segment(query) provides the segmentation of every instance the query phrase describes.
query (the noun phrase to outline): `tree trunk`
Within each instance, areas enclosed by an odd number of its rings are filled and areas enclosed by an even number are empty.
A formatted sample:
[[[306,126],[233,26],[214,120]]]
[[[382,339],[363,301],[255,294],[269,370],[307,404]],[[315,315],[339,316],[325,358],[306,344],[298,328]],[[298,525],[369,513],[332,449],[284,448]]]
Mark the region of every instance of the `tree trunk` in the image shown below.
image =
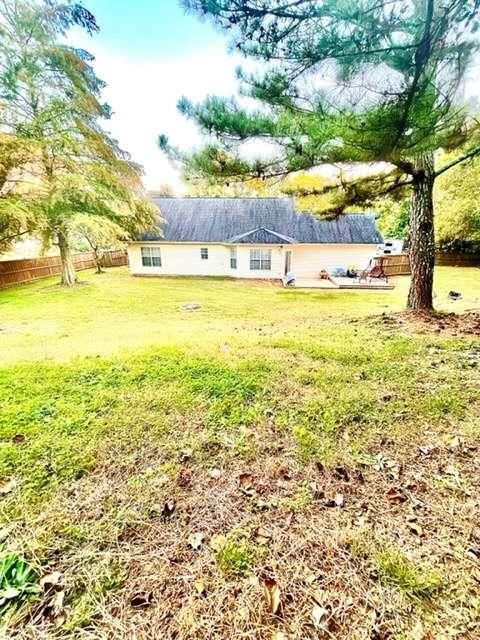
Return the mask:
[[[57,235],[61,261],[62,270],[61,275],[61,284],[65,286],[71,287],[75,285],[77,281],[77,278],[75,269],[71,255],[70,248],[66,234],[62,231],[58,231]]]
[[[434,170],[434,161],[432,153],[424,153],[415,160],[415,173],[413,181],[413,189],[410,208],[409,231],[409,244],[408,251],[411,269],[411,283],[408,298],[407,308],[416,311],[424,310],[429,311],[433,310],[433,280],[435,256],[433,200]]]
[[[94,249],[93,250],[93,255],[96,267],[96,272],[97,274],[101,274],[105,273],[102,267],[103,252],[96,248]]]

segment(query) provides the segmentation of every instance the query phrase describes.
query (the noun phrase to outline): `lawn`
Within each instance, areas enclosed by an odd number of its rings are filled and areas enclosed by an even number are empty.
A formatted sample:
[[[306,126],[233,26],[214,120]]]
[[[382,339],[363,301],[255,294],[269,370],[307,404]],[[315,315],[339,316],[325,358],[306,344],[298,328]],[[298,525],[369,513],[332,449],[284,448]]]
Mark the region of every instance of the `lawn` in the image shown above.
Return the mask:
[[[123,269],[112,269],[106,275],[82,274],[83,286],[67,291],[46,280],[0,292],[0,478],[1,537],[4,546],[0,606],[4,634],[11,639],[193,639],[304,640],[326,638],[357,640],[472,640],[480,636],[480,536],[475,526],[479,508],[480,338],[477,330],[440,320],[427,324],[411,323],[395,312],[403,308],[408,282],[399,278],[395,291],[291,291],[268,284],[209,279],[134,279]],[[438,268],[435,303],[443,312],[480,309],[479,269]],[[464,294],[456,303],[447,298],[451,288]],[[201,309],[182,311],[181,304],[196,301]]]

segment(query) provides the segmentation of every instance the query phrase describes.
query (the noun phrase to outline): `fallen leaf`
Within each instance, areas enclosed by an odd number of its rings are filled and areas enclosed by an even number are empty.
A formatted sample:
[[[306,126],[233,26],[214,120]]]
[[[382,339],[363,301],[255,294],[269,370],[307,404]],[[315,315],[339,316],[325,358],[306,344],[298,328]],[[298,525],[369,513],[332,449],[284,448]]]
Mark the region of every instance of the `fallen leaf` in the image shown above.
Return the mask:
[[[424,445],[419,447],[419,451],[422,455],[427,456],[428,456],[435,450],[435,446],[431,445]]]
[[[201,596],[205,595],[206,591],[206,587],[203,581],[195,581],[194,585],[195,589],[200,596]]]
[[[152,592],[145,592],[141,591],[136,593],[131,597],[130,601],[130,605],[135,608],[144,608],[149,606],[153,600],[153,596]]]
[[[408,529],[420,537],[424,535],[423,528],[413,519],[407,522]]]
[[[209,476],[213,479],[218,479],[220,478],[222,474],[221,470],[217,468],[214,468],[209,471]]]
[[[24,434],[20,434],[20,433],[13,436],[12,441],[12,443],[17,445],[22,444],[26,441],[26,437]]]
[[[476,547],[472,546],[467,551],[467,555],[473,559],[476,560],[480,560],[480,547]]]
[[[316,468],[318,472],[318,473],[323,474],[325,470],[325,469],[324,465],[321,462],[317,461],[315,463]]]
[[[311,612],[311,616],[313,623],[316,628],[320,628],[322,625],[322,621],[329,615],[329,611],[323,607],[315,603]]]
[[[246,472],[239,475],[239,485],[240,489],[245,496],[251,497],[255,494],[255,490],[253,487],[253,477],[251,473]]]
[[[334,498],[332,499],[327,499],[325,502],[325,506],[330,507],[343,507],[344,505],[344,498],[343,494],[336,494]]]
[[[168,518],[172,516],[176,508],[176,504],[175,500],[171,499],[166,501],[162,509],[161,514],[164,518]]]
[[[406,502],[407,497],[401,488],[393,487],[387,491],[386,496],[389,501],[394,504],[400,504]]]
[[[281,591],[278,585],[275,580],[271,579],[264,579],[264,590],[267,602],[268,609],[272,614],[276,614],[278,612],[281,602]]]
[[[198,550],[201,546],[204,540],[204,534],[199,532],[195,533],[193,533],[189,535],[188,539],[188,543],[194,550]]]
[[[53,586],[59,584],[61,579],[61,571],[54,571],[54,572],[47,574],[40,579],[39,583],[41,588],[43,589],[48,586]]]
[[[336,466],[333,471],[334,476],[341,480],[348,482],[350,478],[348,472],[346,468],[342,466]]]
[[[345,502],[343,494],[339,494],[341,493],[335,495],[334,501],[336,505],[336,506],[340,507],[344,506],[344,502]]]
[[[15,489],[16,485],[16,482],[14,478],[11,478],[11,479],[0,485],[0,493],[1,495],[5,495],[11,492]]]
[[[323,490],[319,489],[319,488],[316,481],[313,481],[308,484],[312,493],[312,496],[316,499],[321,499],[325,497],[325,494]]]
[[[184,462],[192,458],[193,454],[193,449],[189,448],[186,448],[180,452],[179,458],[180,462]]]

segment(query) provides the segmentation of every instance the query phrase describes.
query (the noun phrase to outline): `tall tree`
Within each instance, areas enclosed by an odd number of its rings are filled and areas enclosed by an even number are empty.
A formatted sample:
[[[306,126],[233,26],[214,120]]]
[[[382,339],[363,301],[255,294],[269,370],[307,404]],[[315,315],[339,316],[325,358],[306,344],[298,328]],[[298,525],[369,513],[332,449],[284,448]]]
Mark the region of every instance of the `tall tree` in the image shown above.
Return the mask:
[[[413,276],[407,304],[412,309],[431,309],[434,261],[433,187],[437,177],[453,166],[480,153],[477,121],[464,109],[461,90],[466,71],[478,46],[480,0],[183,0],[187,10],[207,17],[231,33],[234,46],[246,56],[267,63],[267,71],[257,76],[238,71],[242,94],[261,102],[255,111],[232,99],[213,97],[196,106],[184,97],[179,103],[179,110],[197,122],[212,139],[206,148],[182,158],[190,175],[208,175],[223,180],[278,176],[328,163],[369,163],[388,162],[377,175],[354,181],[353,185],[340,184],[346,205],[406,187],[411,189],[409,250]],[[241,152],[242,144],[251,140],[272,141],[272,154],[255,158]],[[468,144],[465,154],[446,166],[435,167],[435,152],[442,148],[451,149]],[[175,155],[165,136],[159,136],[160,146]],[[339,199],[336,210],[341,211],[344,205]]]
[[[105,252],[110,250],[121,249],[125,249],[128,237],[124,230],[117,223],[107,218],[90,216],[92,215],[79,214],[73,221],[74,226],[73,237],[75,245],[82,250],[86,248],[92,253],[94,260],[97,274],[104,273],[103,264]]]
[[[142,226],[149,223],[153,212],[145,202],[139,178],[139,169],[102,128],[101,122],[110,117],[110,109],[100,98],[104,83],[98,79],[92,66],[93,58],[88,52],[65,45],[61,40],[72,26],[83,27],[89,34],[99,30],[94,17],[82,4],[52,0],[0,0],[0,74],[1,126],[3,131],[30,146],[31,156],[28,167],[21,167],[20,176],[35,175],[36,181],[29,196],[36,215],[35,225],[46,242],[58,245],[62,263],[62,283],[70,287],[76,282],[76,276],[71,256],[70,240],[73,220],[79,213],[109,218],[126,227]],[[8,195],[19,196],[15,188]]]

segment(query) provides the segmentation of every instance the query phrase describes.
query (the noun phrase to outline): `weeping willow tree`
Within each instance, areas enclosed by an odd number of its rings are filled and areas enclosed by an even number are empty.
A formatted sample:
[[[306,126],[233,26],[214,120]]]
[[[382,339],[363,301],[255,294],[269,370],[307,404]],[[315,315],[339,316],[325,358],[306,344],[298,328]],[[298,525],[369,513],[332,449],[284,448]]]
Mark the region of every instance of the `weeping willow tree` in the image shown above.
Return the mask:
[[[318,192],[337,191],[329,212],[339,214],[347,206],[371,201],[379,196],[407,189],[411,192],[409,219],[410,237],[409,248],[412,277],[407,307],[415,310],[432,309],[434,258],[434,212],[432,194],[437,177],[480,153],[477,121],[464,106],[462,86],[478,45],[480,0],[259,0],[183,0],[187,10],[208,19],[230,34],[233,46],[245,56],[265,63],[265,72],[254,75],[238,70],[241,93],[259,104],[256,109],[234,99],[210,97],[198,105],[183,97],[178,104],[183,115],[194,120],[209,138],[207,146],[198,151],[183,155],[162,135],[159,139],[160,147],[183,162],[187,176],[226,181],[276,177],[330,163],[371,164],[372,174],[321,186]],[[436,154],[439,149],[453,150],[462,145],[466,152],[448,164],[436,166]],[[241,151],[250,142],[270,142],[271,152],[254,157]]]
[[[58,245],[62,264],[62,284],[69,286],[75,285],[76,275],[71,256],[71,237],[75,219],[79,214],[108,218],[128,230],[149,226],[154,212],[142,193],[139,168],[102,128],[102,123],[110,117],[110,107],[100,101],[104,84],[96,75],[92,65],[94,59],[88,52],[65,45],[62,39],[74,25],[92,34],[99,29],[94,17],[82,4],[49,0],[33,2],[26,0],[3,0],[0,5],[0,126],[5,134],[30,150],[30,156],[17,167],[17,182],[29,185],[28,189],[19,189],[15,185],[5,193],[2,209],[5,220],[10,213],[12,221],[18,212],[14,205],[20,200],[34,212],[34,226],[46,244]]]

